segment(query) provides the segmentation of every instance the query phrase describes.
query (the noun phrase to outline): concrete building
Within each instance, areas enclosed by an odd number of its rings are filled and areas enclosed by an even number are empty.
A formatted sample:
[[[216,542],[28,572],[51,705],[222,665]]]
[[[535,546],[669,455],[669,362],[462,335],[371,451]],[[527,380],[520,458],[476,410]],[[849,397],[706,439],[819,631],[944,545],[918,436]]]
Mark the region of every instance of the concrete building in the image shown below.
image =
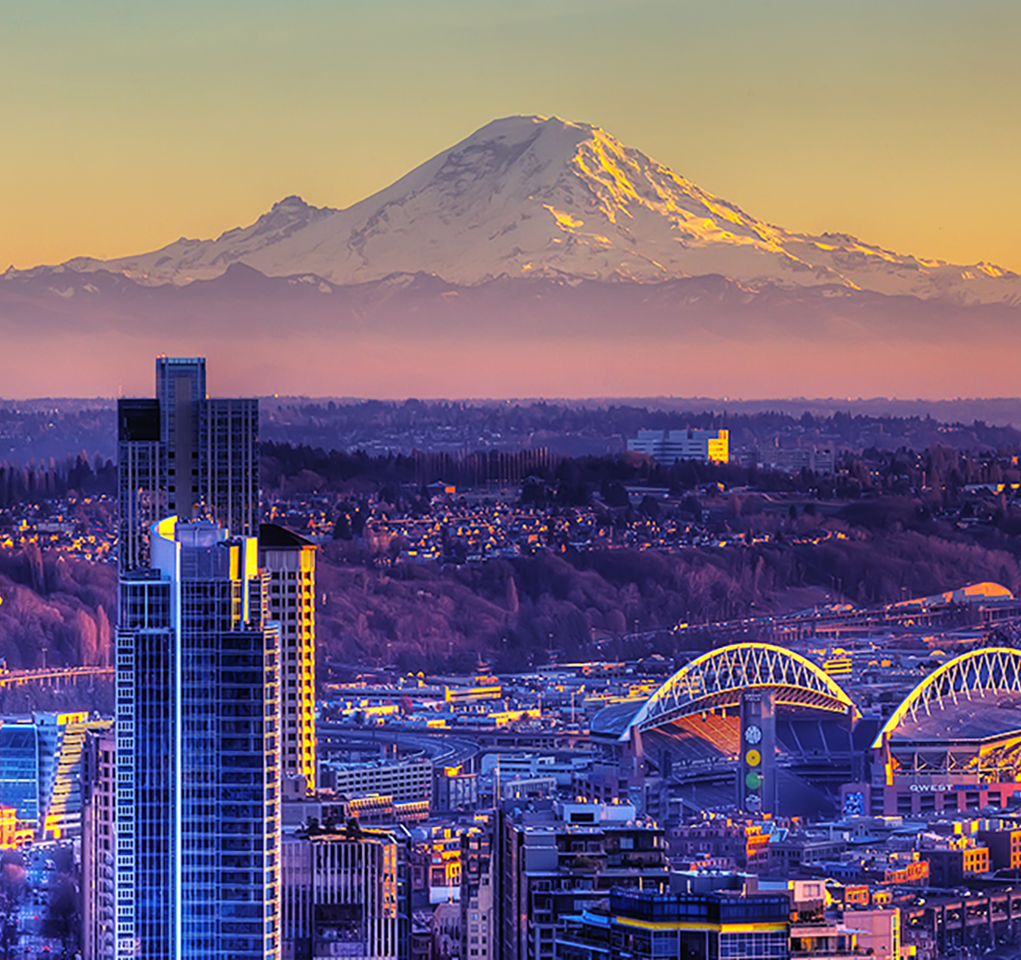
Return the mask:
[[[725,429],[712,430],[688,429],[684,430],[639,430],[638,436],[627,440],[627,451],[647,454],[663,464],[671,464],[679,460],[692,460],[705,463],[712,462],[729,463],[729,431]]]
[[[818,474],[833,474],[835,467],[835,453],[832,447],[819,447],[814,446],[805,448],[774,448],[766,450],[763,454],[763,459],[767,461],[767,465],[788,473],[799,473],[803,468]]]
[[[952,888],[966,884],[970,878],[990,872],[990,848],[970,836],[940,836],[925,832],[919,839],[919,857],[929,863],[929,883],[931,887]]]
[[[281,763],[284,776],[304,776],[310,789],[315,786],[316,766],[315,712],[315,577],[316,547],[306,539],[276,524],[262,524],[259,529],[259,566],[269,573],[268,605],[270,618],[280,623],[281,661]]]
[[[989,848],[990,869],[995,870],[1005,869],[1014,870],[1021,868],[1021,827],[1016,822],[995,820],[980,821],[975,838]]]
[[[116,805],[115,766],[116,741],[111,731],[90,732],[85,743],[82,774],[83,802],[81,857],[82,882],[82,960],[114,960],[116,955],[115,850],[115,825],[114,814]]]
[[[462,943],[460,956],[465,960],[494,960],[498,955],[496,904],[496,886],[499,874],[495,855],[496,833],[496,815],[491,813],[476,815],[474,824],[462,834],[462,860],[461,879]]]
[[[844,924],[859,931],[856,937],[857,947],[876,960],[901,960],[901,916],[898,907],[883,909],[853,909],[844,912]]]
[[[401,960],[410,956],[410,922],[407,898],[407,857],[408,833],[389,830],[365,830],[354,824],[338,829],[310,825],[307,829],[285,836],[282,846],[283,874],[283,960],[313,960],[341,956],[355,960]]]
[[[151,569],[123,572],[120,584],[120,623],[116,639],[116,824],[117,956],[165,960],[275,960],[279,955],[279,716],[278,629],[266,617],[262,579],[257,568],[257,543],[254,537],[230,538],[227,532],[209,521],[182,522],[171,516],[150,531]]]
[[[577,802],[548,805],[543,809],[502,813],[499,833],[500,895],[498,905],[498,932],[505,960],[552,960],[556,936],[563,931],[567,917],[591,906],[605,905],[613,887],[640,886],[649,891],[665,890],[668,880],[663,830],[650,821],[637,820],[634,805]]]
[[[395,803],[426,800],[431,804],[433,795],[433,764],[428,758],[374,760],[363,762],[350,762],[332,761],[321,764],[320,785],[350,799],[377,794],[392,797]]]

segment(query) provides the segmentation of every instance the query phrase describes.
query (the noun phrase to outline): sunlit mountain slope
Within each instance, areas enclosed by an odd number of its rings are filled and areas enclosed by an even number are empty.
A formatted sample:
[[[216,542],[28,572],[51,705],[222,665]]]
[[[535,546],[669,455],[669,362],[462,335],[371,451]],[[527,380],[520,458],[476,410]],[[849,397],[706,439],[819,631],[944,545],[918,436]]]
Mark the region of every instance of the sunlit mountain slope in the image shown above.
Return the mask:
[[[1021,276],[984,264],[964,267],[892,253],[842,234],[799,235],[759,221],[731,203],[714,196],[598,128],[555,118],[513,117],[494,121],[376,194],[344,210],[310,207],[298,197],[285,198],[250,226],[230,230],[214,240],[180,240],[152,253],[107,261],[79,258],[64,267],[82,273],[104,268],[150,286],[220,277],[232,263],[244,263],[271,277],[312,274],[338,285],[378,280],[395,273],[429,273],[455,284],[474,285],[496,278],[547,277],[609,281],[650,282],[718,274],[751,288],[830,286],[832,295],[858,290],[969,303],[1021,303]]]

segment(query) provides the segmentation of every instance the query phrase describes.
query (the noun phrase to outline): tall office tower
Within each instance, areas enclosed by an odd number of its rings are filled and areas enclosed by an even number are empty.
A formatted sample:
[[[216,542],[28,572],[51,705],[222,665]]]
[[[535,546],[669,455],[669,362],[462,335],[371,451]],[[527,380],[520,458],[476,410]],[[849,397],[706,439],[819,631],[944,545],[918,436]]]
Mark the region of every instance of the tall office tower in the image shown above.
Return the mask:
[[[200,423],[201,409],[206,400],[206,374],[204,358],[158,357],[156,361],[156,399],[159,405],[161,436],[165,452],[160,487],[167,493],[167,512],[188,520],[198,516],[201,499],[200,478]]]
[[[121,572],[147,568],[149,561],[149,531],[153,523],[173,514],[184,520],[200,518],[216,521],[237,536],[257,536],[259,505],[258,474],[258,401],[254,399],[209,399],[206,395],[205,358],[158,357],[156,361],[156,397],[152,399],[127,399],[118,401],[119,502],[120,507],[119,554]]]
[[[162,484],[162,454],[159,403],[154,399],[119,399],[118,404],[119,537],[119,560],[121,572],[146,568],[149,564],[148,533],[150,526],[167,514],[166,496]]]
[[[201,515],[218,523],[238,536],[256,536],[258,532],[259,509],[259,408],[257,399],[208,399],[202,406],[200,416],[199,493],[199,508]]]
[[[120,586],[120,626],[117,633],[116,733],[117,956],[165,960],[278,960],[280,948],[278,685],[278,627],[267,619],[255,538],[233,537],[210,521],[183,522],[169,516],[151,529],[151,568],[123,573]]]
[[[113,730],[91,731],[86,738],[81,779],[83,794],[81,859],[82,877],[82,923],[81,932],[83,960],[114,960],[116,948],[115,927],[115,848],[114,813],[116,802],[116,789],[114,777],[115,741]]]
[[[110,729],[110,720],[90,720],[87,713],[38,713],[29,718],[0,718],[0,805],[15,808],[19,828],[32,833],[38,840],[68,838],[79,834],[81,827],[82,799],[81,777],[84,743],[89,732]]]
[[[317,782],[315,728],[315,546],[300,536],[276,524],[262,524],[259,533],[259,566],[269,574],[269,618],[280,623],[281,639],[281,762],[283,776],[304,776],[308,789],[313,790]]]

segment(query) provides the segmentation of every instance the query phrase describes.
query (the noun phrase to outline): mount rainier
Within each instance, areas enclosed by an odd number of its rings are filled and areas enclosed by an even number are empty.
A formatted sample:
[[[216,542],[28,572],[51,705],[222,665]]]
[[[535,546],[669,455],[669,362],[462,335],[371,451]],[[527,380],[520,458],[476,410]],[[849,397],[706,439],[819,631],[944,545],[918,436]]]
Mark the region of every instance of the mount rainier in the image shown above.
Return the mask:
[[[565,279],[645,283],[716,274],[756,290],[768,285],[790,289],[821,286],[968,303],[1021,303],[1021,277],[985,263],[964,267],[892,253],[842,234],[802,235],[769,225],[705,191],[595,126],[534,115],[496,120],[381,191],[344,210],[312,207],[295,195],[282,200],[250,226],[230,230],[214,240],[181,239],[154,252],[106,261],[79,257],[62,266],[79,274],[105,269],[146,285],[181,284],[220,277],[231,264],[241,263],[269,276],[312,274],[336,286],[375,281],[397,273],[426,273],[458,285],[475,285],[499,278],[555,277]]]

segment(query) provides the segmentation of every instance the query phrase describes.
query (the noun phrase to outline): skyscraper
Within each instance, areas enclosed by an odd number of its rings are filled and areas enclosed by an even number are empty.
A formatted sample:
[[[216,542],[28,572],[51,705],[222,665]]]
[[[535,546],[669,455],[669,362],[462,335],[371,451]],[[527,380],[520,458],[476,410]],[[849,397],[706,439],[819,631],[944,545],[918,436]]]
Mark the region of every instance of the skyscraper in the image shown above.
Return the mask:
[[[200,486],[200,418],[206,399],[206,381],[205,358],[180,358],[163,356],[156,359],[156,399],[159,406],[161,437],[164,452],[160,485],[167,495],[167,512],[188,520],[198,516],[203,492]],[[238,534],[249,532],[237,530]]]
[[[119,506],[120,510],[119,555],[121,572],[145,568],[149,563],[148,538],[151,525],[169,514],[185,520],[201,518],[217,521],[235,536],[257,536],[259,509],[258,467],[259,415],[257,399],[211,399],[206,397],[206,364],[204,358],[159,357],[156,361],[156,398],[124,399],[118,401]]]
[[[154,399],[119,399],[118,408],[119,564],[122,572],[148,567],[149,562],[148,529],[167,513],[167,500],[162,475],[163,464],[159,402]]]
[[[200,515],[217,522],[237,535],[254,536],[258,534],[259,512],[259,408],[257,399],[213,399],[205,400],[200,409],[198,508]]]
[[[262,524],[259,533],[259,564],[269,575],[268,605],[271,619],[279,621],[281,634],[281,761],[283,776],[301,775],[310,789],[316,786],[315,695],[315,546],[307,540],[277,524]]]
[[[122,573],[117,651],[117,810],[117,955],[166,960],[275,960],[279,955],[279,635],[277,625],[268,620],[254,537],[235,537],[211,521],[182,522],[170,516],[151,528],[151,568]]]

